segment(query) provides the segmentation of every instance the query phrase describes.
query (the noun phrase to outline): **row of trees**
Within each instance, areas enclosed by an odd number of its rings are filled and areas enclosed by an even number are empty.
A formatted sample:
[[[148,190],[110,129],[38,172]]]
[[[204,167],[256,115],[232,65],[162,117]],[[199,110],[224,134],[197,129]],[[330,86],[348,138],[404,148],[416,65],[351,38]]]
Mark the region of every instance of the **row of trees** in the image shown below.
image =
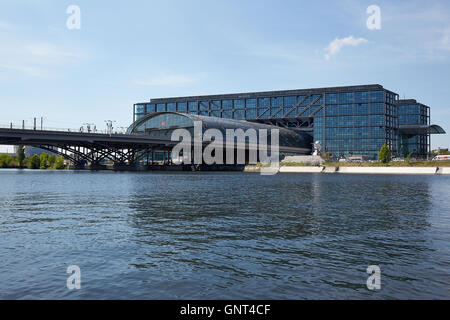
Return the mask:
[[[58,157],[53,154],[42,153],[41,155],[34,155],[30,157],[26,157],[24,151],[23,147],[19,146],[16,157],[8,154],[0,154],[0,168],[19,168],[42,169],[65,169],[66,167],[63,156]]]
[[[383,163],[387,163],[390,162],[391,158],[391,153],[387,144],[385,143],[381,148],[378,155],[378,160]],[[411,158],[413,154],[414,153],[409,153],[406,158],[405,160],[409,165],[411,162]]]

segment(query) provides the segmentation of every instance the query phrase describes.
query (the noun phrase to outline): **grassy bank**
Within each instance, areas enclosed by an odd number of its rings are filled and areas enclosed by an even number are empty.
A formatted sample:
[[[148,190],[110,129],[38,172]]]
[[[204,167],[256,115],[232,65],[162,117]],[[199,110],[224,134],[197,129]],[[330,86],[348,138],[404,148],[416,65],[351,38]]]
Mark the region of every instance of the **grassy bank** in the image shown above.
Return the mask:
[[[364,162],[360,163],[354,162],[326,162],[320,165],[314,165],[317,166],[323,166],[346,167],[450,167],[450,161],[414,161],[409,162],[403,161],[405,162],[391,162],[387,163],[377,162]],[[310,164],[305,163],[293,162],[280,162],[280,167],[298,167],[315,166]],[[266,164],[259,163],[254,167],[266,167],[271,166]]]
[[[350,162],[328,162],[324,163],[325,166],[346,167],[450,167],[450,161],[417,161],[413,162],[388,162],[390,163],[372,162],[354,163]]]

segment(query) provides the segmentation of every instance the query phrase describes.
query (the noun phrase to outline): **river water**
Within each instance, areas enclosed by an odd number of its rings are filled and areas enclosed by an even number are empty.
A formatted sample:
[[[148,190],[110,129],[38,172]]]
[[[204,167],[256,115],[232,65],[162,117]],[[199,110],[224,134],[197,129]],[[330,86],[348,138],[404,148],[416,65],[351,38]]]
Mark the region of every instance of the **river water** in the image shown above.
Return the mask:
[[[450,298],[450,176],[404,176],[325,174],[281,174],[270,176],[248,173],[137,173],[7,170],[0,170],[0,299],[399,299]],[[381,290],[367,289],[367,267],[375,264],[381,269]],[[67,267],[77,265],[81,272],[81,289],[68,290],[67,285]]]

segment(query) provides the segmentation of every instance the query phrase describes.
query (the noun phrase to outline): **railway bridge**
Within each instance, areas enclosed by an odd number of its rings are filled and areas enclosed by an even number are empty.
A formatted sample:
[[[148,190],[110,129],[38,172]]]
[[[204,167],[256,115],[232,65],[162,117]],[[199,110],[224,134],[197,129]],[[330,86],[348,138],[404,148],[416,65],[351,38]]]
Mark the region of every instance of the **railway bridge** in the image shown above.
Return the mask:
[[[34,130],[32,129],[10,129],[0,128],[0,145],[20,145],[37,147],[54,153],[62,156],[71,162],[74,167],[80,169],[86,166],[93,169],[102,167],[102,162],[105,160],[113,161],[114,167],[130,167],[136,164],[139,160],[139,155],[156,151],[169,151],[179,142],[170,140],[170,137],[166,138],[153,138],[143,134],[123,134],[87,133],[67,131]]]

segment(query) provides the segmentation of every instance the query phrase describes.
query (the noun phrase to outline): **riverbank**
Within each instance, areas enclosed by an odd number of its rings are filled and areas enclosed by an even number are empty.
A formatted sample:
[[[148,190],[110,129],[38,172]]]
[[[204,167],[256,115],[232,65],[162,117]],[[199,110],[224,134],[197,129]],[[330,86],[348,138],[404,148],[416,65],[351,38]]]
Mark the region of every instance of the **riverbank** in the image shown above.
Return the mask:
[[[330,173],[357,174],[397,174],[401,175],[403,174],[426,175],[450,175],[450,167],[436,167],[426,166],[422,167],[390,166],[391,167],[385,166],[281,166],[277,169],[279,173]],[[246,172],[260,172],[261,168],[260,166],[246,166],[244,170]]]

